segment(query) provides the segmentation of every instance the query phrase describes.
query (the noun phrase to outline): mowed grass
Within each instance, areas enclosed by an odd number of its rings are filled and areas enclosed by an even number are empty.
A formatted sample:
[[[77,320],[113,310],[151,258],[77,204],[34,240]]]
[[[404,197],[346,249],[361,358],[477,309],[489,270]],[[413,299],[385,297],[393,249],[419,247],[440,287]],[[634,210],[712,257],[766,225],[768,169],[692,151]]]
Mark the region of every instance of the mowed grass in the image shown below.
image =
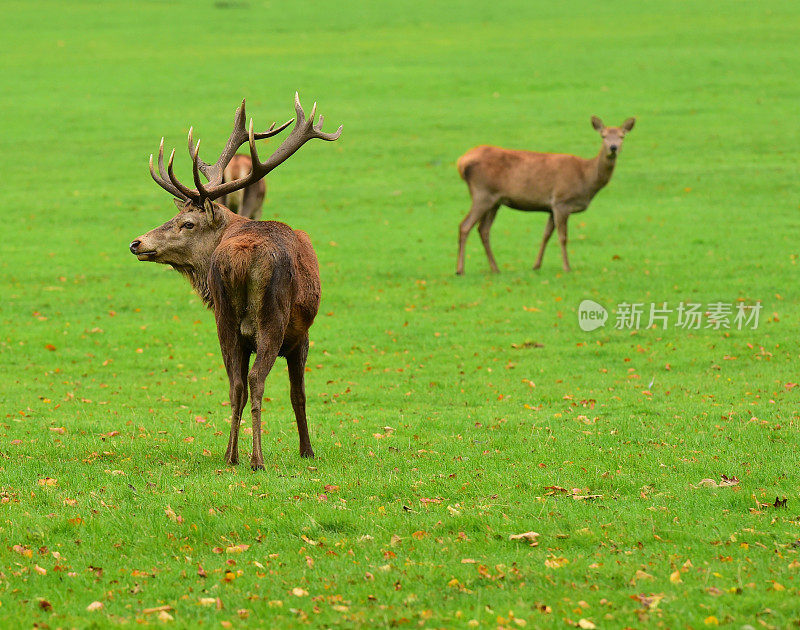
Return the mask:
[[[800,7],[790,2],[663,3],[335,3],[215,2],[72,3],[5,2],[0,92],[4,225],[1,243],[0,625],[82,627],[129,623],[247,627],[524,626],[638,627],[785,626],[798,621],[800,512],[798,461],[798,204],[797,200]],[[174,205],[147,174],[147,158],[163,135],[177,150],[176,171],[189,178],[184,136],[191,123],[209,161],[228,136],[234,109],[243,96],[257,127],[290,118],[296,89],[308,111],[316,98],[329,130],[345,124],[338,143],[311,142],[269,177],[266,214],[309,232],[320,259],[324,301],[312,334],[307,383],[314,461],[300,460],[283,359],[267,380],[264,435],[266,472],[223,465],[229,423],[228,388],[211,315],[172,269],[137,262],[126,250],[131,239],[171,217]],[[530,271],[546,217],[501,209],[492,236],[502,274],[491,276],[476,233],[469,238],[466,276],[454,277],[457,227],[470,202],[453,164],[467,148],[482,143],[593,156],[600,143],[588,120],[593,113],[614,125],[636,115],[611,184],[570,225],[572,274],[563,274],[555,237],[539,272]],[[613,308],[619,302],[729,302],[763,302],[758,330],[615,330]],[[577,306],[588,297],[613,310],[606,328],[586,334],[577,325]],[[698,481],[736,476],[736,487],[698,487]],[[508,537],[538,531],[538,547]],[[241,448],[246,463],[251,439],[246,429]]]

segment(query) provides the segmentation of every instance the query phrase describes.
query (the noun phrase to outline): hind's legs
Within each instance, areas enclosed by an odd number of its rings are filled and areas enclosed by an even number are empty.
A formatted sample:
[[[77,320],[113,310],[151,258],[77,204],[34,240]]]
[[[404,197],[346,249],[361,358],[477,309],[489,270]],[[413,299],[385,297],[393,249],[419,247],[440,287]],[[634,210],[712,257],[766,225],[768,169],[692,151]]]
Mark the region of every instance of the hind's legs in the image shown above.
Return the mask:
[[[544,232],[542,241],[538,255],[532,269],[537,270],[541,267],[543,255],[548,242],[554,230],[555,226],[552,211],[548,216],[548,217]]]

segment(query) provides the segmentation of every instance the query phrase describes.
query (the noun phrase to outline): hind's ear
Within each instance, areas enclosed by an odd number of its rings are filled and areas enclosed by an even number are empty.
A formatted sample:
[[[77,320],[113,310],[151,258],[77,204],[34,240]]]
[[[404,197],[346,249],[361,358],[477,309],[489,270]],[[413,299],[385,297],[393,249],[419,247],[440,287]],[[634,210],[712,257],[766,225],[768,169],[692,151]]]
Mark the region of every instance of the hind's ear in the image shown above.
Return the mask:
[[[635,119],[636,118],[632,117],[626,120],[621,126],[621,127],[626,133],[632,130],[635,124]]]
[[[594,129],[599,132],[604,128],[604,124],[600,118],[596,116],[592,116],[591,121],[591,123]]]
[[[187,202],[183,200],[177,198],[173,198],[173,201],[175,205],[180,211],[184,210],[185,207]]]

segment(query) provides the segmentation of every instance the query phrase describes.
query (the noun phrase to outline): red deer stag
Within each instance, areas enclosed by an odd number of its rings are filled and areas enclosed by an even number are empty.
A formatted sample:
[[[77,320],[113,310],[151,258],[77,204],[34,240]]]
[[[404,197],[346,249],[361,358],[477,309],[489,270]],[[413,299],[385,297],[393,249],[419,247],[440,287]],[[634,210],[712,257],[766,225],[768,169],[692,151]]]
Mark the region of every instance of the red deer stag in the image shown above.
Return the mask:
[[[567,252],[567,221],[570,214],[585,211],[594,196],[609,182],[625,135],[634,128],[635,118],[629,118],[619,127],[607,127],[594,115],[591,120],[593,128],[603,137],[600,153],[590,160],[567,154],[555,154],[513,150],[484,145],[471,149],[458,160],[457,167],[461,176],[467,183],[472,200],[471,209],[460,224],[457,274],[464,274],[465,245],[470,231],[479,221],[479,232],[492,272],[499,271],[490,246],[490,229],[500,206],[505,205],[513,209],[525,211],[543,211],[549,213],[539,253],[533,268],[540,269],[545,248],[552,233],[557,227],[564,271],[570,271]]]
[[[251,185],[228,194],[222,199],[222,203],[229,209],[238,214],[254,220],[260,219],[266,194],[266,179],[263,178]],[[249,156],[237,153],[225,169],[223,176],[223,182],[229,182],[246,176],[252,170],[252,162]]]
[[[292,155],[306,142],[314,138],[333,141],[340,137],[342,127],[333,133],[322,133],[323,116],[315,126],[316,102],[307,120],[296,94],[296,123],[290,134],[266,161],[260,162],[255,141],[275,135],[291,124],[292,119],[276,129],[274,124],[266,132],[254,133],[252,119],[247,130],[245,126],[245,102],[237,109],[232,133],[217,162],[210,166],[199,158],[199,140],[191,151],[195,189],[184,186],[173,173],[174,148],[165,170],[163,155],[163,138],[159,149],[157,174],[150,155],[150,172],[154,180],[174,197],[179,212],[173,219],[134,240],[129,249],[140,260],[168,264],[186,276],[197,293],[214,312],[220,345],[230,384],[231,430],[225,457],[227,464],[236,465],[239,459],[238,439],[242,413],[247,400],[247,384],[250,390],[253,436],[251,469],[264,469],[261,441],[261,410],[265,380],[278,356],[286,357],[290,382],[290,397],[298,428],[301,456],[313,457],[306,421],[304,372],[309,345],[308,331],[317,313],[320,299],[320,283],[316,255],[307,235],[282,223],[271,221],[253,221],[232,212],[213,201],[256,182]],[[223,172],[240,146],[248,141],[253,167],[246,176],[227,183],[223,181]],[[209,182],[201,183],[201,172]],[[254,352],[255,358],[251,369],[250,357]],[[188,144],[193,144],[191,130]]]

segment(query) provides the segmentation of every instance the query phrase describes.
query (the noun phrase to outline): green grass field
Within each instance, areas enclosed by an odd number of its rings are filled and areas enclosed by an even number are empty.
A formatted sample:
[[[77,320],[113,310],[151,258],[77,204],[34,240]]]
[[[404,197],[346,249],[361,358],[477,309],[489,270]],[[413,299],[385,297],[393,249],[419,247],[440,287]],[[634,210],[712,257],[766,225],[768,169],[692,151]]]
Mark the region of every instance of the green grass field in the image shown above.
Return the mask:
[[[0,87],[3,236],[0,246],[0,398],[0,626],[95,627],[127,623],[248,627],[650,627],[787,627],[800,621],[800,506],[798,372],[798,199],[800,6],[793,2],[353,3],[202,2],[70,3],[5,1]],[[138,261],[126,250],[131,239],[173,216],[170,197],[150,180],[146,162],[162,135],[178,150],[176,171],[191,180],[184,134],[193,124],[207,160],[222,148],[241,97],[259,126],[291,117],[295,89],[308,110],[316,98],[329,130],[345,124],[337,143],[311,142],[269,177],[265,216],[308,231],[320,258],[324,304],[313,328],[307,385],[314,461],[300,460],[283,359],[269,376],[264,411],[264,473],[247,467],[251,435],[244,428],[241,466],[227,469],[222,460],[230,424],[228,389],[212,317],[178,273]],[[458,226],[470,202],[453,164],[466,149],[481,143],[592,156],[600,144],[588,120],[595,113],[612,125],[637,117],[609,186],[570,224],[571,274],[563,274],[555,237],[538,273],[531,270],[546,216],[501,209],[492,234],[501,274],[492,277],[476,232],[469,238],[466,276],[454,276]],[[576,314],[583,298],[614,308],[620,302],[762,302],[758,330],[613,329],[582,332]],[[699,481],[736,476],[738,485],[713,489]],[[538,531],[538,547],[508,537]]]

